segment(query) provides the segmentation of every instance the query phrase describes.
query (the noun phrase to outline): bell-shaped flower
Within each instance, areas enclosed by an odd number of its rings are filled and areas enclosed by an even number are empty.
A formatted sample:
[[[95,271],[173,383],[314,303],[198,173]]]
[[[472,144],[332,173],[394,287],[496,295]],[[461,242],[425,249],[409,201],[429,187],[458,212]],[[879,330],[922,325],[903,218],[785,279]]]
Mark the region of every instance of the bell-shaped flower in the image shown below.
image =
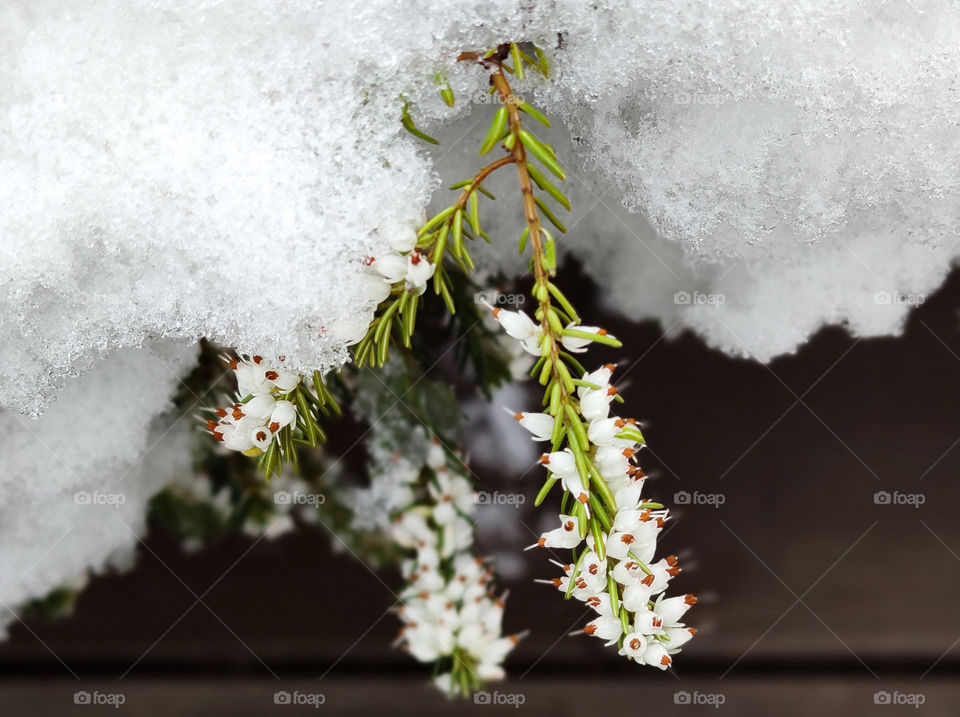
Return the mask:
[[[588,390],[580,397],[580,413],[590,422],[607,418],[610,404],[613,400],[617,393],[616,387],[608,386],[599,390]]]
[[[636,441],[626,438],[618,438],[617,434],[631,423],[632,419],[625,419],[614,417],[605,418],[591,422],[588,428],[588,437],[591,443],[597,446],[614,446],[623,448],[633,446]]]
[[[594,389],[589,386],[579,386],[577,390],[578,395],[581,399],[588,392],[592,390],[604,390],[609,387],[609,382],[615,368],[615,364],[606,364],[592,372],[586,373],[581,377],[584,383],[599,387],[598,389]]]
[[[615,581],[621,585],[626,586],[636,584],[646,575],[635,560],[629,558],[617,562],[610,572]]]
[[[539,357],[541,354],[540,340],[542,333],[542,327],[537,325],[533,333],[528,337],[519,340],[521,348],[528,354]]]
[[[653,609],[662,618],[664,628],[676,627],[681,624],[680,620],[687,611],[691,607],[697,603],[697,598],[690,594],[669,598],[664,598],[662,594],[657,600]]]
[[[433,513],[433,518],[438,525],[450,525],[460,513],[469,513],[474,503],[474,492],[470,482],[459,475],[444,469],[436,472],[436,482],[429,482],[429,492],[435,502]]]
[[[391,284],[397,283],[405,278],[408,268],[408,261],[407,257],[396,254],[386,254],[366,261],[370,268],[385,279]]]
[[[572,474],[579,475],[575,457],[569,448],[559,451],[543,454],[539,461],[542,465],[546,466],[549,471],[560,478]]]
[[[241,452],[246,451],[254,447],[253,441],[251,437],[252,430],[240,430],[235,426],[226,426],[222,432],[223,438],[223,444],[229,449]]]
[[[493,306],[484,299],[481,303],[491,310],[494,317],[509,336],[520,341],[527,339],[535,335],[541,327],[536,323],[522,310],[512,311]],[[536,355],[540,355],[538,350]]]
[[[426,283],[432,278],[435,270],[435,265],[427,259],[426,255],[418,251],[412,251],[407,258],[408,263],[405,276],[407,289],[419,289],[425,287]]]
[[[254,397],[245,404],[242,404],[239,410],[245,415],[259,420],[263,420],[270,416],[274,409],[276,402],[272,395],[268,394],[261,394]]]
[[[296,408],[292,402],[284,400],[276,401],[269,420],[269,429],[274,432],[288,425],[295,427],[298,415]]]
[[[368,303],[379,304],[387,298],[391,292],[391,283],[380,275],[365,272],[360,279],[361,285],[361,293]]]
[[[652,594],[648,584],[650,575],[645,578],[624,588],[621,599],[623,605],[628,611],[636,613],[646,610]]]
[[[429,467],[436,471],[446,466],[446,453],[442,444],[438,439],[434,438],[431,442],[428,448],[425,463]],[[416,471],[417,476],[420,471]],[[415,474],[414,479],[417,478]]]
[[[584,602],[593,609],[601,616],[613,616],[612,605],[610,599],[610,595],[606,592],[601,592],[596,595],[588,597]]]
[[[645,635],[655,635],[663,633],[663,622],[661,617],[654,611],[646,607],[635,612],[633,623],[636,631]]]
[[[669,638],[667,644],[669,653],[673,653],[677,651],[697,633],[696,628],[690,627],[672,627],[664,630],[664,634]]]
[[[580,567],[578,575],[586,581],[588,586],[592,588],[597,592],[601,592],[607,589],[607,560],[601,560],[595,551],[591,550],[584,555],[580,561]]]
[[[591,621],[583,628],[583,632],[588,635],[597,637],[606,640],[606,645],[611,645],[617,642],[623,633],[622,625],[619,617],[613,615],[609,616],[598,615],[595,619]]]
[[[642,491],[645,480],[644,478],[633,478],[614,491],[615,503],[619,506],[621,510],[629,510],[636,509],[642,501]]]
[[[251,363],[244,361],[240,361],[235,370],[238,386],[238,392],[242,398],[251,395],[255,396],[272,392],[273,387],[272,382],[265,377],[266,369],[262,366],[255,363]]]
[[[647,664],[658,668],[665,671],[672,663],[672,659],[661,642],[657,640],[651,640],[643,654],[642,661]]]
[[[277,375],[272,380],[277,389],[282,393],[289,393],[299,385],[301,381],[301,375],[295,371],[277,370],[273,372]]]
[[[619,651],[619,655],[627,656],[639,661],[643,661],[643,655],[647,648],[647,640],[644,635],[638,632],[633,631],[628,633],[624,636],[623,645]]]
[[[266,451],[273,437],[273,435],[266,426],[261,426],[251,431],[251,442],[257,448],[262,451]]]
[[[539,413],[523,412],[515,413],[506,409],[522,427],[529,431],[532,435],[533,440],[538,441],[550,440],[553,432],[555,421],[553,417],[545,413]]]
[[[615,480],[624,476],[631,466],[630,461],[636,453],[632,448],[622,448],[615,446],[599,446],[595,455],[595,464],[602,477],[609,481]]]
[[[593,342],[593,339],[584,337],[574,336],[562,336],[561,341],[562,345],[568,352],[575,353],[581,353],[585,352],[588,345]],[[572,322],[565,328],[582,333],[604,336],[608,335],[607,330],[593,326],[580,326]]]
[[[561,514],[560,516],[561,525],[557,528],[542,534],[538,540],[532,547],[538,547],[572,549],[578,546],[583,541],[579,533],[578,522],[575,517]]]
[[[605,540],[606,556],[620,560],[628,559],[627,558],[637,540],[633,533],[629,532],[613,530]]]

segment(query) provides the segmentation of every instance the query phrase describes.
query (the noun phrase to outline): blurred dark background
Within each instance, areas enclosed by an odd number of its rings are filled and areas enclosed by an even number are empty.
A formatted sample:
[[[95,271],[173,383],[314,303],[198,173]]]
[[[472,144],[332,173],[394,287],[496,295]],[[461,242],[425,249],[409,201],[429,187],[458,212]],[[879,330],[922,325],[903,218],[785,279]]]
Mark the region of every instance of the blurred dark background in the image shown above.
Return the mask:
[[[910,316],[903,337],[860,340],[835,327],[821,330],[796,354],[765,365],[722,355],[689,334],[666,340],[658,323],[631,324],[591,303],[592,288],[569,266],[562,286],[580,285],[582,312],[624,340],[625,347],[597,359],[630,358],[621,366],[627,413],[642,419],[651,449],[643,455],[650,495],[674,505],[676,519],[662,540],[662,551],[677,553],[686,569],[674,582],[673,592],[694,592],[702,598],[687,620],[701,630],[666,674],[627,663],[597,640],[563,636],[584,623],[582,606],[530,580],[555,572],[540,550],[523,554],[526,576],[499,582],[511,589],[505,628],[532,631],[508,660],[509,680],[490,686],[500,704],[449,703],[425,684],[427,669],[391,645],[398,627],[390,607],[400,576],[389,571],[375,573],[342,551],[332,551],[330,535],[319,525],[267,542],[234,535],[197,554],[185,554],[176,541],[154,526],[131,572],[95,578],[79,600],[75,616],[66,622],[13,624],[9,640],[0,645],[0,710],[4,714],[72,714],[76,689],[125,694],[124,714],[315,714],[315,708],[273,705],[276,690],[325,695],[320,710],[340,714],[514,714],[519,697],[522,713],[555,715],[670,713],[745,715],[835,713],[913,714],[920,699],[924,714],[958,714],[960,663],[960,332],[960,272]],[[486,485],[527,495],[513,528],[482,533],[481,550],[518,552],[541,528],[531,502],[540,485],[538,473],[519,481],[489,452],[474,455],[473,467]],[[83,707],[82,713],[117,713],[113,708]]]

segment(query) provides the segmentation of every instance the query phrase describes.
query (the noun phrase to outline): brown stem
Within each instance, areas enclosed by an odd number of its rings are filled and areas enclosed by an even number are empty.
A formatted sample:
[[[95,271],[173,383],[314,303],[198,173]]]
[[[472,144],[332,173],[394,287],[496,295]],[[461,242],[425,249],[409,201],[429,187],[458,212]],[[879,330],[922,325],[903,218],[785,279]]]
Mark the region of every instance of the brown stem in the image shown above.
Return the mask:
[[[555,381],[559,383],[563,400],[567,397],[567,391],[556,367],[559,360],[559,348],[553,334],[553,329],[549,323],[548,312],[551,308],[551,301],[547,286],[549,279],[548,273],[543,264],[543,250],[540,221],[534,196],[532,182],[527,166],[526,150],[520,138],[521,121],[518,100],[513,93],[501,67],[498,63],[491,77],[494,86],[500,95],[501,101],[507,108],[508,120],[514,140],[511,157],[517,168],[523,201],[524,216],[528,228],[533,257],[534,274],[541,316],[541,326],[550,343],[550,358],[553,367],[551,372]]]

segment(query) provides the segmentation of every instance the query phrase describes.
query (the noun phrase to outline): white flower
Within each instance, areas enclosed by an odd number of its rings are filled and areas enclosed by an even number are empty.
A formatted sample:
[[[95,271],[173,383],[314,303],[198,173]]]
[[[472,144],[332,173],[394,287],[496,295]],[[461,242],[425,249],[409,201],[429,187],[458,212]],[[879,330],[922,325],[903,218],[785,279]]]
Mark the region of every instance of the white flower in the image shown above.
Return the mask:
[[[531,338],[537,334],[541,327],[537,324],[523,311],[511,311],[492,306],[484,299],[481,303],[491,310],[492,314],[508,335],[520,341]],[[540,355],[538,350],[535,355]]]
[[[426,465],[435,470],[435,471],[446,466],[446,454],[444,449],[439,440],[433,438],[428,449],[425,461]],[[416,471],[413,477],[415,479],[419,471]]]
[[[274,385],[279,389],[281,393],[289,393],[300,384],[301,378],[300,374],[296,372],[283,370],[278,370],[274,373],[278,374],[273,380]]]
[[[242,404],[239,410],[245,415],[261,420],[265,419],[272,414],[276,402],[271,394],[262,394],[256,396],[245,404]]]
[[[606,592],[602,592],[589,597],[585,600],[586,604],[595,610],[599,615],[606,616],[613,616],[611,600],[609,594]]]
[[[252,444],[262,451],[266,451],[273,437],[273,435],[266,426],[261,426],[251,431],[250,437]]]
[[[505,409],[519,422],[520,426],[531,432],[534,440],[538,441],[549,440],[552,435],[555,421],[553,417],[545,413],[536,413],[524,412],[514,413],[508,409]]]
[[[474,493],[470,482],[461,476],[446,470],[438,470],[436,474],[436,485],[432,481],[429,485],[429,491],[436,504],[433,510],[433,517],[438,525],[447,525],[453,522],[459,513],[469,513],[474,503]]]
[[[364,273],[360,279],[361,283],[362,294],[367,301],[374,304],[379,304],[389,296],[391,291],[391,283],[381,276],[369,273]]]
[[[690,594],[666,599],[661,595],[657,600],[653,609],[661,618],[665,628],[674,627],[680,625],[679,621],[690,608],[697,603],[697,598]]]
[[[634,445],[635,441],[625,438],[617,438],[617,434],[621,432],[628,424],[634,424],[633,419],[623,419],[615,416],[592,421],[588,428],[588,437],[591,443],[598,446],[607,446],[628,447]]]
[[[616,388],[610,386],[597,390],[589,390],[582,394],[580,401],[580,413],[589,421],[595,421],[607,418],[610,404],[613,400],[617,393]]]
[[[672,663],[672,660],[664,646],[658,641],[654,640],[649,642],[647,647],[643,654],[642,660],[647,664],[658,668],[665,671]]]
[[[423,288],[433,275],[435,270],[435,265],[428,260],[424,254],[418,251],[412,251],[407,258],[408,262],[405,275],[406,281],[406,285],[408,289],[418,289]]]
[[[655,635],[663,633],[663,623],[662,619],[655,611],[645,608],[636,611],[633,622],[635,630],[645,635]]]
[[[619,585],[627,586],[632,585],[640,581],[646,575],[635,560],[627,559],[618,561],[609,573]]]
[[[539,357],[541,355],[540,338],[542,334],[542,328],[538,324],[533,333],[529,336],[520,340],[520,345],[523,350],[529,354]]]
[[[622,604],[628,611],[636,613],[647,609],[652,593],[648,583],[652,582],[651,576],[647,575],[641,580],[624,588],[622,595]]]
[[[624,637],[623,646],[619,651],[620,655],[628,656],[637,660],[642,660],[647,647],[647,641],[643,634],[636,632],[629,632]]]
[[[572,516],[560,514],[560,519],[561,523],[560,527],[542,534],[535,545],[530,547],[562,548],[571,549],[579,545],[583,541],[579,533],[578,522],[576,518]]]
[[[697,633],[696,628],[690,627],[672,627],[664,630],[664,633],[670,640],[666,643],[669,647],[668,652],[675,653]]]
[[[593,339],[569,336],[561,336],[561,342],[565,349],[572,353],[582,353],[586,351],[586,346],[593,342]],[[565,327],[569,330],[575,330],[579,332],[603,336],[608,335],[606,330],[595,326],[580,326],[572,322]]]
[[[548,468],[551,473],[561,478],[568,475],[574,474],[579,475],[574,454],[568,449],[544,454],[540,457],[540,463]]]
[[[626,559],[629,553],[633,548],[636,538],[631,532],[624,532],[613,530],[605,540],[605,551],[607,556],[620,560]]]
[[[385,254],[385,255],[368,260],[367,263],[373,271],[380,275],[391,284],[397,283],[405,278],[408,267],[408,261],[407,257],[396,254]]]
[[[229,449],[242,452],[249,450],[254,447],[250,430],[238,430],[236,426],[224,426],[220,432],[223,437],[223,443]]]
[[[583,629],[585,634],[606,640],[606,645],[611,645],[617,642],[623,633],[622,625],[619,617],[599,615],[599,616],[587,624]]]
[[[546,466],[550,472],[559,477],[564,488],[573,496],[586,507],[589,500],[589,494],[584,487],[572,452],[568,448],[561,451],[555,452],[541,456],[540,463]]]
[[[627,483],[617,489],[614,494],[616,505],[620,506],[620,510],[628,510],[635,509],[642,501],[641,495],[645,479],[641,477],[632,479]]]
[[[254,363],[249,363],[245,361],[239,362],[236,367],[235,372],[238,384],[238,393],[243,397],[250,395],[255,396],[272,392],[273,385],[271,381],[265,377],[266,369],[256,360],[261,357],[254,357]]]
[[[584,374],[582,379],[585,383],[594,385],[599,387],[599,391],[609,387],[609,381],[615,368],[615,364],[606,364],[593,372]],[[583,397],[588,391],[597,390],[586,386],[580,386],[577,391],[579,397]]]
[[[625,475],[630,467],[630,460],[635,456],[635,451],[631,448],[622,448],[610,445],[599,447],[595,455],[595,463],[602,477],[608,481],[617,479]]]
[[[276,402],[275,406],[270,416],[269,426],[271,431],[274,432],[288,425],[295,427],[298,415],[296,408],[291,401],[281,400]]]
[[[579,576],[585,580],[588,586],[597,592],[601,592],[607,589],[607,560],[601,560],[595,551],[591,550],[581,558],[580,565]]]

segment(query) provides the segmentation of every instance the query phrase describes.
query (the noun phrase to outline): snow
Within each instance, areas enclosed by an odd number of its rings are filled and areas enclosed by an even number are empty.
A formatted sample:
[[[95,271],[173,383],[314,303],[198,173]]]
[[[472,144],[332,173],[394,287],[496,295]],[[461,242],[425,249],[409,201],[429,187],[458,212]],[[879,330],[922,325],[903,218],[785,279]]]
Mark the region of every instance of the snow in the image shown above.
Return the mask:
[[[177,377],[142,346],[178,355],[201,335],[248,352],[286,356],[290,368],[336,367],[347,358],[343,340],[372,315],[360,281],[362,262],[385,244],[377,229],[417,219],[439,185],[437,168],[464,176],[477,168],[476,141],[491,108],[471,108],[466,98],[483,96],[486,79],[479,68],[454,61],[458,53],[508,40],[537,40],[552,58],[555,79],[518,85],[559,122],[549,135],[567,161],[579,220],[564,244],[605,287],[610,304],[634,318],[658,317],[671,332],[690,327],[721,350],[765,360],[792,351],[824,323],[841,323],[860,336],[897,332],[915,300],[935,291],[958,254],[958,136],[958,2],[884,4],[819,0],[796,3],[686,1],[486,3],[236,0],[232,2],[12,0],[0,6],[0,398],[10,470],[0,479],[5,602],[16,601],[133,544],[123,526],[50,501],[123,474],[129,500],[114,512],[139,531],[144,500],[189,452],[172,450],[152,468],[137,461],[155,417],[166,409]],[[404,101],[420,127],[452,140],[431,153],[399,126]],[[15,581],[77,514],[79,534],[59,544],[70,559],[49,556]],[[521,270],[511,239],[484,257],[486,269]],[[452,110],[442,103],[433,77],[443,71],[460,101]],[[511,228],[508,201],[491,223]],[[51,452],[35,450],[36,432],[55,443]]]
[[[196,426],[192,420],[157,414],[173,407],[169,399],[181,376],[191,369],[197,352],[193,347],[153,346],[139,350],[127,349],[116,352],[81,378],[68,380],[57,409],[34,421],[9,410],[0,410],[0,451],[4,456],[4,470],[0,478],[0,601],[0,627],[14,618],[10,610],[30,598],[42,596],[71,578],[81,579],[87,570],[130,565],[139,536],[145,532],[146,501],[176,476],[191,470],[190,431]]]

